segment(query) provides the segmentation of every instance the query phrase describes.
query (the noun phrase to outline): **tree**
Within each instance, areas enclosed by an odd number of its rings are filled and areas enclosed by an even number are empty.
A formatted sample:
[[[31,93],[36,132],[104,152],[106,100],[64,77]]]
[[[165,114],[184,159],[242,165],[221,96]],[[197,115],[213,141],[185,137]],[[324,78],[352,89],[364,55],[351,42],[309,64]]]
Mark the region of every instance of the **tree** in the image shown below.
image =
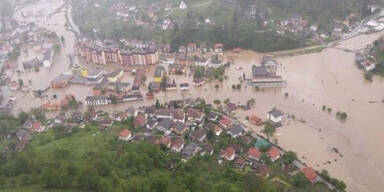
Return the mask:
[[[267,136],[267,140],[269,140],[269,138],[273,136],[275,132],[275,128],[269,123],[267,123],[264,127],[263,131],[266,135]]]
[[[270,156],[268,154],[264,153],[263,152],[260,158],[260,161],[263,162],[267,163],[265,164],[270,164],[272,162]]]
[[[22,79],[19,79],[18,82],[20,88],[24,86],[24,83]]]
[[[25,111],[21,111],[20,113],[19,111],[18,117],[21,123],[21,124],[25,124],[24,123],[29,117],[29,116]]]
[[[77,180],[78,185],[83,189],[86,190],[94,190],[98,188],[100,180],[96,169],[94,167],[88,166],[81,171],[80,175],[78,175]]]
[[[43,174],[42,179],[45,185],[45,187],[50,188],[55,188],[59,186],[60,182],[59,174],[58,174],[55,172],[57,171],[52,168],[46,168],[43,170]]]
[[[214,104],[219,105],[220,105],[221,101],[219,100],[214,100]]]
[[[298,159],[297,158],[297,157],[296,153],[295,153],[291,151],[287,151],[289,152],[285,152],[282,157],[282,158],[285,163],[292,164],[294,160]]]
[[[111,103],[113,104],[117,104],[117,102],[118,98],[114,95],[110,95]]]
[[[161,107],[161,105],[158,99],[156,99],[156,109],[160,109]]]
[[[291,181],[292,185],[294,185],[296,187],[300,188],[305,187],[305,186],[308,182],[308,181],[304,174],[300,172],[300,173],[297,174],[293,176]]]
[[[41,122],[45,120],[46,119],[45,112],[45,111],[39,108],[34,108],[32,109],[31,110],[31,114],[33,115],[36,120]]]

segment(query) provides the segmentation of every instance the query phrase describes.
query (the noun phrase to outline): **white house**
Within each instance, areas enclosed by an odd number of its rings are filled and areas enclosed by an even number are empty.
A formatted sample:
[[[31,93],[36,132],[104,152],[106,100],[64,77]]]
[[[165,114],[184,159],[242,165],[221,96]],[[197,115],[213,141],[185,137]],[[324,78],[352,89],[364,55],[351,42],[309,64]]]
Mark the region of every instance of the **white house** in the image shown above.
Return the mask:
[[[281,111],[274,108],[273,110],[267,113],[267,119],[274,123],[280,123],[282,121],[283,113]]]
[[[44,52],[43,61],[43,66],[47,68],[50,67],[51,67],[52,63],[53,63],[54,51],[51,49],[48,50]]]
[[[181,1],[179,5],[179,8],[182,9],[186,9],[187,7],[186,3],[183,1]]]

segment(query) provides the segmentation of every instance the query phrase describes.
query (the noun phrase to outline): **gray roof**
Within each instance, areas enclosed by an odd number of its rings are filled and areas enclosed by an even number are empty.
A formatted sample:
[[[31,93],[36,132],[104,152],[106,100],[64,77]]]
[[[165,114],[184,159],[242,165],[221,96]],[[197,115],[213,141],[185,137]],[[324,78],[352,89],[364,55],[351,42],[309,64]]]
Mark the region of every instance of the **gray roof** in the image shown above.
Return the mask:
[[[19,140],[23,140],[24,138],[29,136],[30,135],[28,131],[22,129],[22,130],[17,131],[16,134],[16,135]]]
[[[173,129],[174,128],[179,132],[180,132],[184,131],[187,127],[184,123],[180,122],[174,122],[172,125]]]
[[[25,69],[29,68],[33,68],[38,67],[42,65],[42,63],[39,59],[35,58],[34,59],[27,61],[23,62],[23,66]]]
[[[173,122],[171,119],[166,118],[161,120],[160,121],[157,126],[162,128],[169,129],[171,126]]]
[[[267,76],[271,75],[264,66],[254,66],[256,65],[252,66],[252,72],[254,77],[257,76]]]
[[[270,114],[274,117],[276,118],[282,116],[283,115],[282,111],[278,110],[275,108],[273,109],[271,109],[273,110],[268,113]]]
[[[235,124],[228,132],[230,133],[228,134],[235,135],[236,135],[243,132],[243,127],[241,125],[237,124]]]
[[[182,151],[182,155],[188,158],[192,157],[194,155],[199,151],[202,149],[196,144],[197,143],[192,142],[190,143],[185,147],[184,147]]]
[[[163,71],[164,72],[165,72],[165,68],[162,66],[157,66],[155,70],[155,77],[161,77]]]
[[[194,131],[191,136],[192,136],[193,139],[197,139],[197,140],[203,137],[205,136],[203,135],[207,135],[206,134],[205,130],[201,129],[198,129]]]

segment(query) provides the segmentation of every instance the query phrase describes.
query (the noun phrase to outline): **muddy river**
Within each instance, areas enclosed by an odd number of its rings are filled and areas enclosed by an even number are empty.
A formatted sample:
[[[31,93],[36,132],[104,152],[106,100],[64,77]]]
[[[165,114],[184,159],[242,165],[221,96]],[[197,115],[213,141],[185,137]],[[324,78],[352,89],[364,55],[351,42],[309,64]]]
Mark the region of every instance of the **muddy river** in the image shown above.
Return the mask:
[[[296,120],[285,119],[285,126],[278,129],[273,140],[287,150],[295,151],[304,162],[318,170],[327,169],[331,175],[344,180],[348,187],[348,191],[359,192],[376,192],[384,188],[384,150],[379,148],[384,144],[384,106],[381,102],[384,98],[384,79],[376,76],[372,83],[365,80],[362,71],[355,66],[353,54],[330,48],[319,53],[281,58],[277,58],[281,65],[279,72],[287,82],[287,87],[280,89],[266,89],[257,91],[244,83],[241,90],[232,90],[232,84],[239,84],[239,79],[244,73],[248,79],[251,75],[251,65],[260,63],[263,54],[247,51],[239,53],[225,52],[225,58],[233,57],[235,62],[226,71],[228,78],[222,82],[214,81],[197,88],[193,87],[187,92],[175,91],[161,92],[155,95],[162,102],[177,99],[193,97],[201,97],[212,103],[215,99],[224,100],[228,98],[233,102],[243,104],[253,97],[256,101],[255,107],[249,111],[237,111],[236,116],[244,122],[246,116],[252,114],[265,118],[266,112],[275,107],[296,117]],[[27,7],[18,11],[14,16],[20,21],[24,20],[36,22],[40,26],[55,32],[66,39],[61,51],[56,54],[52,68],[21,75],[14,74],[12,79],[22,78],[26,82],[31,79],[32,90],[43,89],[49,86],[51,80],[61,73],[69,70],[69,60],[66,54],[73,54],[74,34],[64,27],[66,13],[71,9],[67,7],[51,17],[44,16],[52,12],[64,3],[61,1],[43,1],[35,5]],[[68,93],[74,94],[78,100],[84,101],[85,97],[91,94],[92,87],[72,85],[64,89],[49,90],[45,99],[36,99],[31,92],[27,93],[16,92],[12,93],[18,96],[14,111],[16,113],[21,110],[28,110],[33,107],[37,107],[48,101],[55,101],[52,96],[56,95],[61,98]],[[382,34],[360,35],[352,39],[340,43],[340,47],[357,50],[363,48]],[[139,106],[153,104],[156,100],[146,100],[115,105],[97,107],[103,110],[123,110],[131,106]],[[187,74],[182,76],[171,76],[178,83],[189,82],[191,85],[192,77]],[[348,115],[348,119],[344,123],[335,117],[336,111],[345,111]],[[40,11],[44,15],[39,17],[21,17],[21,12],[35,14]],[[154,67],[149,67],[148,78],[146,85],[152,80]],[[129,72],[122,77],[124,81],[132,82],[133,77]],[[333,108],[331,114],[322,110],[322,105]],[[250,129],[260,132],[261,128],[249,125]],[[107,66],[108,71],[119,66]],[[22,55],[19,61],[22,62],[27,56]],[[86,67],[95,67],[84,64],[74,61]],[[214,88],[217,83],[220,89]],[[147,92],[145,87],[142,93]],[[286,92],[289,96],[285,97]]]

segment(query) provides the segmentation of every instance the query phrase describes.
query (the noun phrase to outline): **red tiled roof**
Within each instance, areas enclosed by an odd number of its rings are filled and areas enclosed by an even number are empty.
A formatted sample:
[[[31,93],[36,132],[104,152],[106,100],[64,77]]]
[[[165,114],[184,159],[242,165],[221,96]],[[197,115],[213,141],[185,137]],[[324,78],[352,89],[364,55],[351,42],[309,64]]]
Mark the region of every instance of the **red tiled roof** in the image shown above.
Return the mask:
[[[235,150],[231,147],[228,147],[224,150],[223,155],[228,158],[230,158],[234,153],[235,155]]]
[[[161,144],[167,147],[170,147],[171,141],[171,139],[169,137],[165,136],[166,137],[162,137],[159,142],[159,144]]]
[[[221,132],[223,130],[218,126],[217,125],[213,127],[214,132],[217,134]]]
[[[139,126],[144,126],[146,121],[145,116],[145,115],[141,113],[139,114],[135,117],[135,124]]]
[[[41,123],[39,122],[33,122],[32,127],[32,129],[40,129],[41,125]]]
[[[258,125],[262,124],[262,119],[258,117],[255,115],[251,115],[249,118],[249,119],[251,122],[252,123],[256,125]]]
[[[248,151],[248,156],[251,156],[249,157],[259,159],[261,157],[261,153],[259,149],[257,148],[250,148]]]
[[[175,138],[172,142],[172,148],[180,148],[184,143],[183,139],[181,138]]]
[[[269,157],[273,159],[278,157],[280,155],[280,151],[275,147],[272,146],[268,151],[267,153],[269,156]]]
[[[200,111],[196,109],[187,109],[187,116],[193,118],[198,119],[196,118],[201,118],[203,115],[204,114]]]
[[[220,119],[220,124],[227,126],[231,126],[232,124],[232,122],[229,118],[223,117]]]
[[[311,183],[314,183],[317,176],[316,172],[315,171],[312,167],[305,167],[307,168],[303,168],[302,171],[307,178]]]
[[[129,137],[131,134],[131,132],[127,129],[125,129],[119,133],[119,136],[125,138]]]

